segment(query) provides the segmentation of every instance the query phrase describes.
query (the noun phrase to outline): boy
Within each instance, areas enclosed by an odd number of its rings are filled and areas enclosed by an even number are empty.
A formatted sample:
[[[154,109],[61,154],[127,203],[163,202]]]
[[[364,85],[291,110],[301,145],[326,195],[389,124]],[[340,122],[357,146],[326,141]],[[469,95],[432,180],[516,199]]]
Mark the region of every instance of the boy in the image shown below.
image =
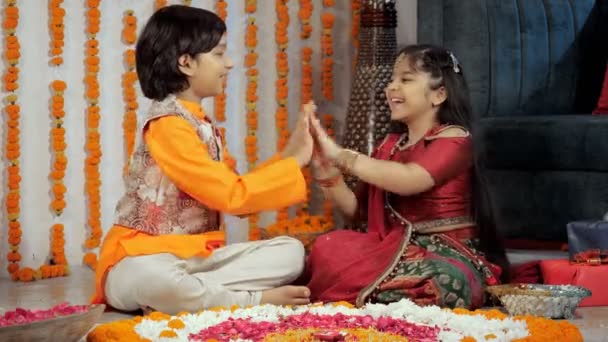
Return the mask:
[[[104,239],[96,272],[96,292],[92,303],[105,303],[122,311],[155,310],[174,315],[181,311],[195,311],[217,306],[272,304],[280,305],[309,303],[309,291],[306,287],[286,286],[301,274],[304,262],[304,251],[300,241],[287,237],[225,246],[224,233],[220,231],[221,213],[243,215],[264,210],[274,210],[304,201],[306,197],[306,185],[300,168],[308,163],[312,155],[313,141],[308,128],[311,106],[303,114],[284,151],[246,175],[240,176],[222,162],[226,152],[225,145],[200,105],[201,99],[219,94],[232,62],[226,55],[225,24],[214,13],[198,8],[176,5],[162,8],[151,17],[141,34],[136,47],[137,72],[144,95],[154,100],[142,126],[143,137],[132,157],[127,178],[126,193],[117,204],[115,224]]]

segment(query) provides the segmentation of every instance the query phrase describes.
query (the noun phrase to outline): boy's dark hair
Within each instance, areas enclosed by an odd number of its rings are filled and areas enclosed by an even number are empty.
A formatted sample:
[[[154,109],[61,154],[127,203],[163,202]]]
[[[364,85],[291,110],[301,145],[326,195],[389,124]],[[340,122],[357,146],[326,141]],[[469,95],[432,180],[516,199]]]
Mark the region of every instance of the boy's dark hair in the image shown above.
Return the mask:
[[[226,29],[225,23],[215,14],[209,11],[199,8],[180,5],[172,5],[160,9],[152,15],[141,33],[136,46],[136,68],[141,88],[146,97],[155,100],[162,100],[169,95],[187,89],[189,85],[187,78],[178,68],[178,58],[185,54],[195,57],[198,53],[207,53],[217,46]]]

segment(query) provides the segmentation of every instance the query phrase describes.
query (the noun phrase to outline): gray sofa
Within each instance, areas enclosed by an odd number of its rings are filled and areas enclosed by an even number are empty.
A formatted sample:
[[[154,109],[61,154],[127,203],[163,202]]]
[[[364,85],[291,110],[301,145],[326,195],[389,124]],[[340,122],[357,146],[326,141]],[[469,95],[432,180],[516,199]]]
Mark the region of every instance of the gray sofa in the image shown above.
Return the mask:
[[[499,228],[508,240],[549,241],[566,242],[566,224],[573,220],[601,218],[608,209],[608,117],[592,116],[601,88],[608,55],[608,0],[418,0],[418,42],[440,45],[452,50],[460,60],[470,87],[474,110],[480,121],[473,136],[479,139],[497,212]]]

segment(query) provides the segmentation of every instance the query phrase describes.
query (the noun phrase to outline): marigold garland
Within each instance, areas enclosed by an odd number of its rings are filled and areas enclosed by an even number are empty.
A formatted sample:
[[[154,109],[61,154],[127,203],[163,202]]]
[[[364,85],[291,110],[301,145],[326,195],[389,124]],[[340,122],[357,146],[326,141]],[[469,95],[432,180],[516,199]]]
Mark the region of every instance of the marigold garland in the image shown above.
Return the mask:
[[[257,138],[256,134],[258,123],[257,102],[258,98],[257,91],[258,87],[257,83],[258,75],[257,63],[258,55],[256,51],[257,43],[257,34],[258,28],[255,16],[257,9],[257,0],[245,0],[245,11],[248,18],[248,23],[246,33],[245,43],[247,50],[244,63],[245,63],[247,79],[246,108],[247,112],[246,116],[248,132],[245,138],[246,154],[250,171],[258,160]],[[254,230],[258,229],[259,213],[249,215],[249,224],[250,230]]]
[[[53,118],[53,125],[51,132],[52,147],[54,162],[49,177],[52,183],[52,191],[54,198],[51,203],[51,207],[54,213],[57,217],[61,216],[66,206],[65,197],[65,193],[67,189],[64,183],[64,179],[68,161],[65,151],[67,145],[65,141],[65,129],[63,125],[65,115],[63,94],[67,86],[65,82],[60,80],[54,80],[51,84],[52,95],[51,104],[51,114]],[[65,256],[65,249],[64,228],[63,224],[57,223],[51,227],[51,257],[50,264],[41,266],[35,276],[37,279],[41,278],[43,279],[67,275],[69,272],[67,260]]]
[[[86,44],[85,57],[86,70],[85,83],[86,92],[85,96],[88,104],[87,113],[87,131],[85,148],[87,152],[85,163],[85,186],[88,202],[88,225],[90,229],[89,236],[85,242],[85,249],[90,250],[97,248],[100,244],[102,233],[100,218],[100,188],[101,184],[99,166],[100,160],[102,155],[99,130],[100,110],[98,103],[100,92],[98,76],[99,70],[99,41],[95,38],[100,29],[100,19],[101,13],[99,9],[100,0],[87,0],[87,30],[88,40]],[[95,270],[97,263],[97,255],[93,252],[87,252],[83,258],[83,263]]]
[[[167,6],[167,0],[155,0],[155,9],[157,10],[166,6]]]
[[[289,236],[299,240],[304,246],[307,251],[311,249],[313,244],[317,237],[325,233],[333,228],[333,222],[327,219],[327,217],[315,215],[299,215],[289,220],[279,220],[273,224],[266,227],[261,235],[265,239],[269,239],[281,236]]]
[[[303,46],[301,51],[302,57],[301,102],[302,105],[307,103],[313,99],[313,93],[312,89],[313,83],[313,70],[311,62],[313,50],[308,44],[308,42],[312,32],[312,27],[310,20],[314,9],[312,0],[300,0],[299,3],[300,7],[299,16],[301,27],[300,35],[302,39]],[[311,175],[309,166],[302,169],[302,170],[307,186],[307,197],[310,201],[311,195]],[[305,202],[298,208],[297,213],[298,216],[304,216],[309,214],[309,203]]]
[[[51,232],[51,253],[53,265],[43,265],[37,271],[29,267],[21,268],[19,264],[22,258],[19,251],[22,234],[20,220],[20,185],[21,181],[19,161],[20,155],[20,107],[17,103],[16,89],[18,89],[20,50],[20,44],[16,32],[19,22],[19,9],[16,0],[9,0],[4,11],[5,55],[8,65],[3,78],[5,91],[10,94],[5,98],[6,104],[4,110],[7,115],[7,138],[6,149],[8,184],[8,192],[6,198],[6,206],[8,222],[8,232],[9,252],[7,256],[9,263],[7,268],[12,280],[25,281],[67,275],[67,263],[64,252],[63,225],[53,225]],[[51,84],[58,95],[53,97],[51,108],[53,114],[56,118],[54,127],[52,131],[52,148],[55,154],[55,161],[54,166],[57,171],[64,172],[67,161],[62,153],[65,149],[65,141],[61,125],[63,114],[63,99],[61,95],[65,87],[64,82],[55,81]],[[60,214],[65,206],[63,196],[66,190],[61,178],[54,181],[53,189],[54,199],[51,205],[56,214]],[[59,6],[62,1],[53,1],[48,3],[51,13],[59,14],[63,11]],[[63,25],[61,20],[58,25]]]
[[[18,87],[19,74],[20,44],[16,32],[19,22],[19,9],[16,0],[8,0],[4,12],[3,28],[5,37],[4,54],[8,65],[3,76],[3,88],[8,94],[5,98],[6,103],[4,110],[7,116],[6,152],[8,183],[8,190],[5,201],[8,223],[8,232],[9,252],[7,253],[8,265],[7,269],[13,280],[18,280],[24,272],[20,272],[20,265],[21,257],[19,250],[22,233],[20,221],[20,185],[21,181],[19,161],[20,153],[20,107],[17,102],[16,91]]]
[[[288,35],[288,29],[290,21],[288,4],[289,0],[277,0],[275,3],[275,8],[277,19],[275,26],[275,40],[277,45],[276,60],[277,81],[276,82],[276,93],[277,107],[275,117],[278,138],[277,143],[277,151],[282,151],[287,143],[289,138],[288,95],[288,79],[289,69],[287,49],[289,40]],[[288,208],[284,208],[277,211],[276,221],[283,221],[288,220]]]
[[[226,95],[225,93],[226,83],[223,83],[222,93],[216,96],[215,95],[214,108],[214,117],[217,122],[224,122],[226,119],[225,113],[226,103]],[[227,17],[227,1],[223,0],[216,0],[216,11],[218,16],[225,22]]]
[[[330,102],[334,99],[333,88],[333,43],[332,32],[336,15],[328,11],[333,7],[333,0],[323,0],[324,10],[321,17],[322,25],[321,47],[322,61],[322,76],[321,74],[322,83],[321,88],[323,97]]]
[[[49,27],[51,35],[50,46],[50,53],[51,57],[50,64],[56,66],[63,64],[63,58],[62,56],[64,44],[64,22],[65,10],[61,6],[64,0],[49,0],[49,16],[50,18]]]
[[[124,15],[123,21],[124,25],[122,32],[123,41],[129,48],[125,51],[124,58],[126,69],[123,75],[122,81],[123,91],[123,96],[125,103],[125,112],[123,120],[123,128],[125,143],[125,161],[124,172],[128,170],[129,161],[134,149],[137,126],[137,112],[138,107],[136,85],[138,78],[135,68],[135,50],[132,46],[137,41],[137,20],[133,10],[127,10]]]
[[[301,23],[301,27],[300,36],[304,40],[309,38],[311,34],[313,29],[309,19],[312,17],[313,9],[313,4],[312,0],[300,0],[300,7],[298,15]]]
[[[65,129],[63,125],[65,114],[63,93],[67,86],[65,82],[60,80],[54,80],[51,84],[52,95],[51,102],[51,114],[53,118],[53,125],[50,132],[51,138],[51,144],[54,162],[49,177],[52,183],[52,192],[54,196],[51,205],[54,214],[60,216],[65,208],[66,204],[65,199],[65,193],[67,190],[63,182],[68,161],[65,152],[67,145],[65,139]]]
[[[323,0],[323,12],[321,16],[322,26],[321,44],[322,66],[321,80],[322,84],[321,89],[323,98],[328,101],[333,101],[334,97],[333,78],[333,66],[334,62],[333,57],[333,43],[332,32],[335,20],[335,16],[331,11],[334,5],[334,0]],[[323,203],[323,214],[329,222],[333,222],[333,212],[331,199],[326,198]],[[333,137],[333,116],[329,114],[324,114],[321,119],[329,135]]]
[[[288,235],[297,239],[303,243],[306,249],[310,249],[313,243],[318,236],[326,232],[332,228],[332,222],[321,216],[315,215],[311,215],[309,209],[309,203],[305,202],[298,208],[296,217],[291,219],[287,219],[285,214],[277,217],[277,222],[267,227],[264,231],[264,238],[271,238],[283,235]],[[299,16],[301,27],[300,35],[303,41],[303,46],[301,50],[301,64],[302,68],[301,93],[301,105],[305,104],[313,99],[313,75],[312,58],[313,50],[309,45],[309,41],[312,31],[312,27],[310,21],[313,10],[313,4],[311,0],[299,0],[300,7]],[[309,167],[305,167],[302,171],[307,184],[307,198],[311,199],[311,173]]]

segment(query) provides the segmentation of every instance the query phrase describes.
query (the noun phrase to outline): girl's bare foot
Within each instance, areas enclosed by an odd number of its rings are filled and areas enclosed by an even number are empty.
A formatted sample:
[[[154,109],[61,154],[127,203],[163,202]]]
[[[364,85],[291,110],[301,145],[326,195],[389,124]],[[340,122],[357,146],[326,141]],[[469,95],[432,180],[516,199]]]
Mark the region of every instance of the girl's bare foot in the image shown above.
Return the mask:
[[[305,305],[310,303],[310,291],[307,287],[301,286],[284,286],[268,290],[262,292],[261,304],[286,305]]]

